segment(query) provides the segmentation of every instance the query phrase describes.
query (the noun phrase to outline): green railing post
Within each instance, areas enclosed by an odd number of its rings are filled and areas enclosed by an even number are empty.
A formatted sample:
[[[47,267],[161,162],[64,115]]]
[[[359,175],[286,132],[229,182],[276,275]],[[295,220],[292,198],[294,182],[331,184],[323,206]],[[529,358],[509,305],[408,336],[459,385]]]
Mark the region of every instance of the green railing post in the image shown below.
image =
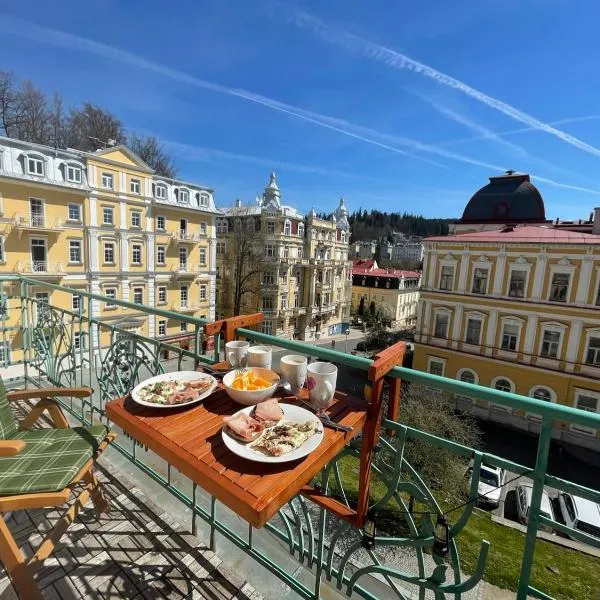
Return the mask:
[[[21,305],[21,318],[22,336],[23,354],[24,374],[25,386],[27,387],[29,378],[28,375],[28,367],[29,359],[27,338],[27,308],[26,304],[28,296],[27,294],[28,288],[28,284],[22,280],[20,285]]]
[[[517,596],[517,600],[527,600],[529,589],[529,583],[533,562],[539,524],[539,513],[544,489],[553,422],[551,418],[544,417],[538,441],[538,447],[534,472],[532,477],[533,485],[524,550],[522,559]]]

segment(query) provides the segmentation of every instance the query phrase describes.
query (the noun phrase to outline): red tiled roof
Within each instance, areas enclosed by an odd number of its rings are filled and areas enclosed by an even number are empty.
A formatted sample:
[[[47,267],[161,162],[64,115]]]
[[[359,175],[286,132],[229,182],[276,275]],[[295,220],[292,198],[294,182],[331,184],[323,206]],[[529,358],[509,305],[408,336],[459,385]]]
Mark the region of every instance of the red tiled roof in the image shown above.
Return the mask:
[[[353,274],[358,275],[365,275],[381,277],[400,278],[419,278],[421,273],[414,271],[403,270],[395,269],[391,269],[380,268],[369,271],[362,269],[353,269]]]
[[[424,242],[488,242],[495,243],[499,242],[506,243],[545,243],[568,244],[600,244],[600,235],[570,231],[560,228],[537,226],[520,226],[513,229],[509,228],[502,230],[493,230],[444,236],[437,236],[426,238]]]

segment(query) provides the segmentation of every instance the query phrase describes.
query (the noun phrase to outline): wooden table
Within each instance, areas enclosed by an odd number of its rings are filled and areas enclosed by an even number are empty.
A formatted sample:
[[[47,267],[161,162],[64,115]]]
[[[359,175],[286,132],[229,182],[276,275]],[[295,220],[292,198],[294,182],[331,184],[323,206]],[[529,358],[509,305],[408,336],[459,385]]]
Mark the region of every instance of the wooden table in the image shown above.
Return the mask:
[[[221,429],[224,417],[244,408],[231,400],[221,387],[216,392],[202,402],[187,408],[157,409],[147,408],[137,404],[128,397],[106,403],[106,413],[111,420],[140,443],[146,446],[255,527],[262,527],[280,508],[301,491],[324,466],[343,449],[346,443],[361,431],[366,419],[366,401],[350,397],[342,392],[336,392],[335,402],[327,412],[333,420],[354,427],[350,434],[325,427],[323,442],[305,458],[286,463],[272,464],[259,463],[242,458],[229,451],[222,440]],[[282,394],[279,401],[294,404],[299,402],[294,398]]]

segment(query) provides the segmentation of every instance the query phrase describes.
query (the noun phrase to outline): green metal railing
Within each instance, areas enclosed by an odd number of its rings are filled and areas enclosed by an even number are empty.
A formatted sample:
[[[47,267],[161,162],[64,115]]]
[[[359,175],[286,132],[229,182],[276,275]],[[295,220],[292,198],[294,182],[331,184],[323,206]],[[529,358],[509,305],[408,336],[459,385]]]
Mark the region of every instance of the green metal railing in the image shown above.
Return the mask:
[[[397,422],[384,420],[382,430],[395,435],[381,437],[383,459],[373,462],[374,472],[387,491],[383,497],[375,500],[372,509],[392,501],[404,515],[409,532],[406,536],[381,535],[376,537],[376,547],[412,548],[416,557],[414,574],[382,560],[376,551],[362,549],[361,534],[319,507],[316,511],[303,497],[294,498],[266,528],[315,576],[312,587],[291,576],[279,560],[256,546],[250,525],[246,537],[235,531],[218,515],[222,509],[193,483],[190,494],[174,481],[170,465],[161,471],[148,452],[131,439],[115,442],[115,448],[192,510],[192,529],[196,533],[198,516],[210,525],[210,547],[214,547],[217,533],[232,542],[304,598],[319,599],[323,576],[348,594],[369,598],[407,597],[405,585],[417,588],[420,599],[430,589],[438,599],[448,594],[457,599],[478,584],[484,573],[489,543],[482,539],[479,559],[470,578],[463,575],[455,541],[473,513],[474,501],[468,502],[451,526],[450,556],[445,561],[431,553],[434,526],[428,517],[416,522],[406,504],[406,493],[428,506],[432,516],[444,514],[433,493],[403,455],[406,442],[416,439],[475,462],[468,498],[476,499],[480,465],[484,462],[530,479],[533,488],[517,593],[518,599],[550,597],[530,583],[539,525],[551,527],[585,543],[600,547],[600,539],[572,529],[539,514],[544,485],[600,503],[600,492],[546,474],[553,423],[560,421],[600,430],[600,415],[397,366],[388,375],[402,380],[540,415],[541,421],[536,460],[533,468],[467,447]],[[194,350],[187,350],[161,339],[151,339],[97,317],[95,303],[108,301],[106,297],[18,276],[9,280],[19,284],[19,293],[7,299],[18,307],[24,344],[24,379],[27,384],[90,385],[98,391],[93,398],[74,405],[72,401],[63,404],[66,410],[85,425],[97,420],[107,421],[104,412],[105,402],[128,392],[137,382],[173,366],[178,369],[219,361],[221,341],[217,335],[214,351],[206,355],[201,352],[205,319],[113,299],[113,304],[146,316],[157,316],[190,324]],[[249,329],[238,329],[238,336],[344,365],[364,374],[373,361],[327,348],[265,334]],[[319,482],[326,493],[334,487],[350,507],[351,501],[345,491],[340,466],[344,460],[357,460],[361,440],[355,440],[323,470]],[[81,297],[78,310],[74,311],[43,303],[31,293],[40,289],[60,295]],[[175,357],[170,364],[160,357],[166,349]],[[2,289],[7,280],[0,280],[0,300],[6,296]],[[74,341],[88,339],[88,347]],[[99,344],[107,336],[108,344]]]

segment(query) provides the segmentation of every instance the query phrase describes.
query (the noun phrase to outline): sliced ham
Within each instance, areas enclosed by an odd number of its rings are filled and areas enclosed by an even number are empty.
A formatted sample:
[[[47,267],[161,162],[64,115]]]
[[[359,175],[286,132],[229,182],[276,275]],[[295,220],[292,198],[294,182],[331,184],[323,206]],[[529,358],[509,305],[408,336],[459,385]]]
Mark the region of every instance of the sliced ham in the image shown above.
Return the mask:
[[[258,438],[264,430],[264,425],[258,421],[246,414],[242,412],[229,417],[225,417],[224,421],[230,432],[237,438],[245,442],[249,442]]]
[[[252,415],[256,420],[264,424],[265,427],[271,427],[277,424],[283,417],[283,412],[276,398],[271,398],[256,405]]]
[[[186,387],[186,389],[180,392],[175,392],[169,397],[168,402],[170,404],[177,404],[189,402],[198,398],[199,394],[198,390],[191,388]]]

